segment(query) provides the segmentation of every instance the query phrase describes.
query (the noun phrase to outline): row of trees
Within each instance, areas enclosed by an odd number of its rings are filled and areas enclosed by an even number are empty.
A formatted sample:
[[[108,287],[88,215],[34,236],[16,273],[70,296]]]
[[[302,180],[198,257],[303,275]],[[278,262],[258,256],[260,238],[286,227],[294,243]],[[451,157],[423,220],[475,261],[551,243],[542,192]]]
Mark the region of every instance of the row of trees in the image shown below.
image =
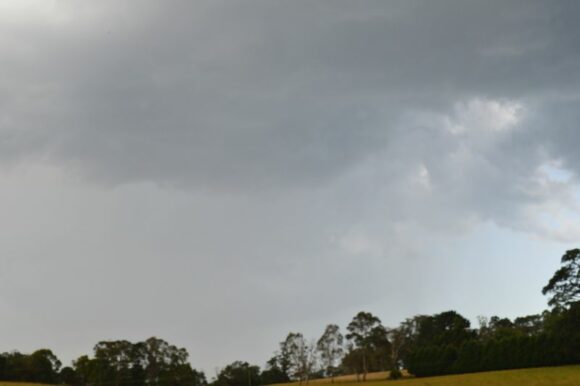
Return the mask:
[[[368,372],[390,370],[393,377],[397,377],[403,367],[416,376],[423,376],[560,364],[580,363],[580,303],[573,303],[567,308],[556,308],[543,314],[520,317],[513,320],[498,317],[480,318],[478,329],[472,329],[468,320],[453,310],[433,315],[421,315],[407,319],[396,328],[384,328],[379,318],[367,312],[359,312],[347,326],[344,336],[337,324],[329,324],[318,340],[306,340],[301,333],[289,333],[264,369],[246,362],[236,361],[224,367],[209,385],[216,386],[262,385],[292,381],[307,382],[312,378],[331,377],[342,374],[356,374],[358,379],[364,381]],[[14,352],[0,355],[0,380],[26,381],[52,384],[59,383],[75,386],[204,386],[208,384],[205,375],[189,366],[187,351],[157,338],[151,338],[143,342],[132,343],[124,340],[99,342],[94,348],[93,357],[81,356],[69,367],[61,368],[61,361],[49,350],[39,350],[29,355]]]
[[[268,362],[261,379],[264,384],[286,382],[293,380],[307,383],[311,378],[330,377],[333,382],[336,375],[356,373],[359,379],[366,380],[367,372],[388,370],[393,367],[392,353],[394,346],[391,341],[396,339],[394,330],[389,330],[382,325],[379,318],[368,312],[359,312],[352,320],[347,327],[346,335],[342,334],[338,325],[334,324],[327,325],[319,340],[306,340],[302,334],[292,332],[279,344],[279,348]]]
[[[141,342],[134,343],[124,340],[99,342],[94,348],[94,354],[92,358],[85,355],[73,361],[72,366],[61,368],[61,363],[55,355],[49,350],[39,350],[29,355],[16,352],[0,354],[0,380],[23,381],[53,384],[59,383],[75,386],[203,386],[207,384],[204,373],[192,368],[188,361],[188,352],[183,348],[179,348],[161,339],[153,337]]]
[[[410,372],[418,376],[422,376],[530,367],[580,363],[580,249],[574,249],[566,252],[561,259],[561,265],[541,292],[550,296],[549,303],[552,309],[541,314],[518,318],[513,321],[496,317],[489,319],[480,319],[480,328],[471,332],[465,323],[453,324],[451,328],[461,332],[456,339],[442,339],[418,343],[408,354],[405,363]]]
[[[580,250],[576,249],[567,252],[562,259],[562,266],[543,289],[543,293],[549,295],[552,309],[541,314],[508,319],[499,317],[479,318],[479,328],[472,328],[469,320],[452,310],[432,315],[419,315],[405,320],[396,328],[385,328],[379,318],[368,312],[359,312],[347,326],[344,336],[336,324],[328,324],[318,340],[307,340],[301,333],[293,332],[288,334],[263,370],[246,362],[237,361],[223,368],[209,385],[214,386],[253,386],[292,381],[307,382],[312,378],[327,377],[333,378],[339,374],[356,374],[358,380],[366,380],[367,372],[389,370],[392,378],[400,377],[402,367],[417,376],[423,376],[539,366],[580,363]],[[23,381],[54,384],[59,383],[75,386],[208,386],[205,374],[190,367],[186,351],[155,337],[136,343],[123,340],[99,342],[94,348],[93,357],[82,356],[73,362],[72,366],[61,368],[62,364],[50,350],[43,349],[28,355],[15,352],[0,354],[0,380]]]
[[[337,374],[356,374],[358,379],[364,381],[368,372],[390,370],[393,378],[400,377],[402,367],[417,376],[422,376],[562,364],[580,363],[580,303],[571,303],[568,308],[556,308],[541,314],[519,317],[512,320],[495,316],[489,318],[479,317],[479,328],[472,328],[469,320],[452,310],[432,315],[420,315],[407,319],[396,328],[385,328],[377,317],[367,312],[359,312],[347,327],[347,334],[343,337],[337,325],[329,324],[318,341],[307,342],[300,333],[290,333],[284,341],[280,343],[280,348],[269,362],[261,380],[264,384],[291,381],[306,382],[310,379],[324,376],[333,378]],[[235,385],[224,383],[219,386]],[[342,344],[345,337],[347,344]]]
[[[61,362],[51,350],[45,349],[40,349],[28,355],[17,352],[13,352],[0,354],[0,380],[23,381],[42,383],[56,383],[61,380],[60,376]]]
[[[433,315],[419,315],[405,320],[396,328],[383,327],[379,318],[367,312],[360,312],[351,320],[343,337],[337,324],[328,325],[318,340],[306,341],[301,333],[289,333],[262,373],[256,365],[252,384],[266,384],[292,381],[306,382],[310,379],[324,376],[333,378],[337,374],[356,374],[359,380],[366,380],[366,374],[370,371],[390,370],[393,378],[400,377],[402,367],[417,376],[422,376],[564,364],[580,363],[580,249],[566,251],[561,260],[562,265],[541,292],[550,296],[549,303],[552,309],[541,314],[519,317],[512,320],[495,316],[489,318],[479,317],[479,328],[472,328],[469,320],[454,311],[448,311]],[[217,377],[223,381],[218,386],[229,386],[247,384],[242,378]]]
[[[446,337],[441,333],[437,339],[422,342],[409,342],[409,350],[404,362],[407,369],[416,376],[424,376],[531,367],[580,363],[580,303],[572,303],[568,309],[557,309],[539,314],[512,320],[494,317],[489,320],[482,320],[479,329],[472,330],[467,327],[458,328],[456,338]],[[447,328],[456,328],[458,324],[452,324]]]

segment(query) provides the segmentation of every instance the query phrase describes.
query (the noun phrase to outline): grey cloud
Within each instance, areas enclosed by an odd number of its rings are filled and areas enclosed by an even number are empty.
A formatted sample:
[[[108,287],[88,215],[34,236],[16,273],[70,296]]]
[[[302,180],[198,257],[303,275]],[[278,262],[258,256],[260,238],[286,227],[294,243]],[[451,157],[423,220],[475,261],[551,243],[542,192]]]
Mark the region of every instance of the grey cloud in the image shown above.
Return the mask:
[[[421,3],[376,3],[354,6],[347,3],[312,5],[303,2],[281,3],[172,2],[145,4],[139,9],[105,2],[100,12],[84,12],[72,6],[72,21],[16,32],[16,44],[26,50],[8,49],[7,55],[14,64],[8,71],[11,93],[4,95],[3,153],[18,156],[40,156],[106,182],[148,181],[219,190],[250,186],[267,187],[311,183],[335,176],[367,155],[387,147],[394,122],[403,112],[425,108],[446,111],[456,102],[478,96],[516,99],[537,96],[555,90],[574,89],[575,33],[570,34],[575,5],[551,7],[538,2],[523,9],[520,3],[483,4],[451,3],[447,6]]]

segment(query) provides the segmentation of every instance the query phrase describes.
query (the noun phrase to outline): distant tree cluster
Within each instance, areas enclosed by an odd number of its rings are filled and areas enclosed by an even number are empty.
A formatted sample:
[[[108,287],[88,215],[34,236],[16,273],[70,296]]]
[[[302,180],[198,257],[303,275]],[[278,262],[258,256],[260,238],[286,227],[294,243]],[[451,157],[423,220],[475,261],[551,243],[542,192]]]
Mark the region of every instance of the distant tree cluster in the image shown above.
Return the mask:
[[[358,312],[346,327],[346,335],[342,334],[338,325],[328,324],[319,339],[307,340],[300,332],[289,332],[263,370],[258,366],[237,360],[221,369],[209,385],[203,372],[193,369],[189,363],[187,351],[154,337],[142,342],[133,343],[123,340],[99,342],[94,348],[93,356],[81,356],[69,367],[61,368],[61,361],[49,350],[43,349],[27,355],[17,352],[0,354],[0,380],[22,381],[75,386],[254,386],[297,381],[301,384],[316,378],[329,377],[333,383],[335,375],[356,374],[357,381],[365,381],[368,372],[390,370],[390,378],[400,378],[403,367],[416,376],[426,376],[494,370],[580,363],[580,250],[576,249],[566,252],[562,259],[562,266],[543,289],[544,294],[550,295],[549,303],[553,308],[540,314],[519,317],[512,320],[496,316],[479,318],[479,328],[472,328],[469,320],[453,310],[431,315],[418,315],[407,319],[395,328],[384,327],[379,318],[368,312]]]
[[[445,313],[432,316],[416,317],[419,334],[409,336],[408,346],[409,350],[404,362],[407,369],[416,376],[425,376],[544,366],[580,363],[580,303],[575,303],[567,310],[559,309],[545,312],[541,315],[534,315],[517,318],[513,321],[506,318],[493,317],[489,319],[481,319],[479,329],[470,330],[468,324],[462,327],[455,323],[432,328]]]
[[[36,382],[40,383],[55,384],[59,383],[74,386],[203,386],[207,384],[204,374],[192,368],[188,361],[188,354],[186,350],[172,345],[161,339],[153,337],[143,342],[132,343],[124,340],[99,342],[94,348],[94,357],[84,355],[73,361],[72,366],[61,368],[61,363],[55,355],[49,350],[39,350],[29,355],[13,352],[0,355],[0,380]]]
[[[61,362],[51,350],[45,349],[35,351],[31,354],[24,354],[17,352],[13,352],[0,354],[0,380],[22,381],[53,384],[60,381],[60,374]]]
[[[546,295],[550,295],[549,305],[553,307],[551,311],[546,311],[542,314],[516,318],[512,321],[506,318],[493,317],[489,319],[480,318],[480,329],[471,331],[468,322],[457,319],[452,323],[440,324],[442,314],[431,317],[416,317],[413,322],[418,326],[418,333],[410,336],[408,342],[409,351],[404,364],[415,376],[422,376],[554,365],[559,365],[580,363],[580,249],[574,249],[566,252],[561,260],[562,266],[554,274],[542,291]]]
[[[448,311],[433,315],[419,315],[405,320],[396,328],[383,327],[379,318],[367,312],[359,312],[347,326],[345,337],[341,334],[338,325],[329,324],[316,345],[306,342],[300,333],[291,333],[280,345],[280,349],[268,363],[264,384],[282,382],[291,380],[303,382],[319,377],[333,377],[339,374],[356,374],[358,380],[365,381],[367,372],[389,370],[392,378],[399,378],[403,367],[416,376],[425,376],[493,370],[580,363],[580,249],[566,251],[561,260],[562,266],[552,277],[542,292],[550,296],[549,303],[553,308],[540,314],[518,317],[513,320],[496,316],[489,318],[479,317],[479,328],[472,328],[470,321],[455,311]]]
[[[211,384],[214,386],[224,386],[237,385],[241,386],[246,385],[262,385],[262,380],[259,366],[251,365],[247,362],[235,361],[220,371],[216,378]]]
[[[368,312],[359,312],[352,320],[347,327],[346,335],[342,334],[338,325],[334,324],[327,325],[319,339],[309,341],[305,339],[301,333],[292,332],[287,335],[286,339],[279,344],[279,349],[269,361],[261,379],[264,384],[298,381],[302,384],[316,378],[329,377],[333,383],[335,375],[350,374],[357,374],[357,379],[366,380],[367,372],[388,370],[392,368],[392,345],[389,339],[391,331],[383,326],[379,318]]]

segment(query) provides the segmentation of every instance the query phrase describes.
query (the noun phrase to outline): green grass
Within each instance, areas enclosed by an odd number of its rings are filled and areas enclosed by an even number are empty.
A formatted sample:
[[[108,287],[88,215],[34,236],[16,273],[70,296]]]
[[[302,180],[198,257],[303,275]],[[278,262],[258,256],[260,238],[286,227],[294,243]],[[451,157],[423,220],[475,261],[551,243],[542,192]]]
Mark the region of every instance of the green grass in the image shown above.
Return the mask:
[[[36,383],[22,382],[16,382],[0,381],[0,386],[48,386],[45,384]]]
[[[369,373],[369,380],[365,383],[357,383],[352,378],[344,377],[336,381],[337,386],[360,386],[366,384],[369,386],[521,386],[580,386],[580,365],[572,366],[551,367],[527,369],[498,371],[436,377],[416,378],[403,379],[396,381],[378,380],[377,378],[385,378],[387,374],[383,373],[373,375]],[[331,381],[329,379],[310,381],[310,385],[327,384]],[[298,384],[286,384],[286,386]]]

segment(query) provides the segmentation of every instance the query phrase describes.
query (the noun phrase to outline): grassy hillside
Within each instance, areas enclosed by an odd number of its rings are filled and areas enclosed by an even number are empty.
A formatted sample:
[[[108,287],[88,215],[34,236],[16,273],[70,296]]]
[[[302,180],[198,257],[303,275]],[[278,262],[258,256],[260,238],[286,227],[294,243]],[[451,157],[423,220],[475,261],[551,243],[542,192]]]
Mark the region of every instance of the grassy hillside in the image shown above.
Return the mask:
[[[521,386],[580,386],[580,366],[569,366],[499,371],[449,376],[432,377],[411,379],[406,379],[395,381],[384,381],[388,373],[377,373],[369,374],[367,382],[369,386]],[[351,375],[346,377],[336,378],[338,386],[359,386],[363,383],[356,383]],[[310,381],[310,385],[325,384],[329,384],[329,380]]]
[[[14,382],[0,381],[0,386],[48,386],[45,384],[34,383],[22,382]]]

